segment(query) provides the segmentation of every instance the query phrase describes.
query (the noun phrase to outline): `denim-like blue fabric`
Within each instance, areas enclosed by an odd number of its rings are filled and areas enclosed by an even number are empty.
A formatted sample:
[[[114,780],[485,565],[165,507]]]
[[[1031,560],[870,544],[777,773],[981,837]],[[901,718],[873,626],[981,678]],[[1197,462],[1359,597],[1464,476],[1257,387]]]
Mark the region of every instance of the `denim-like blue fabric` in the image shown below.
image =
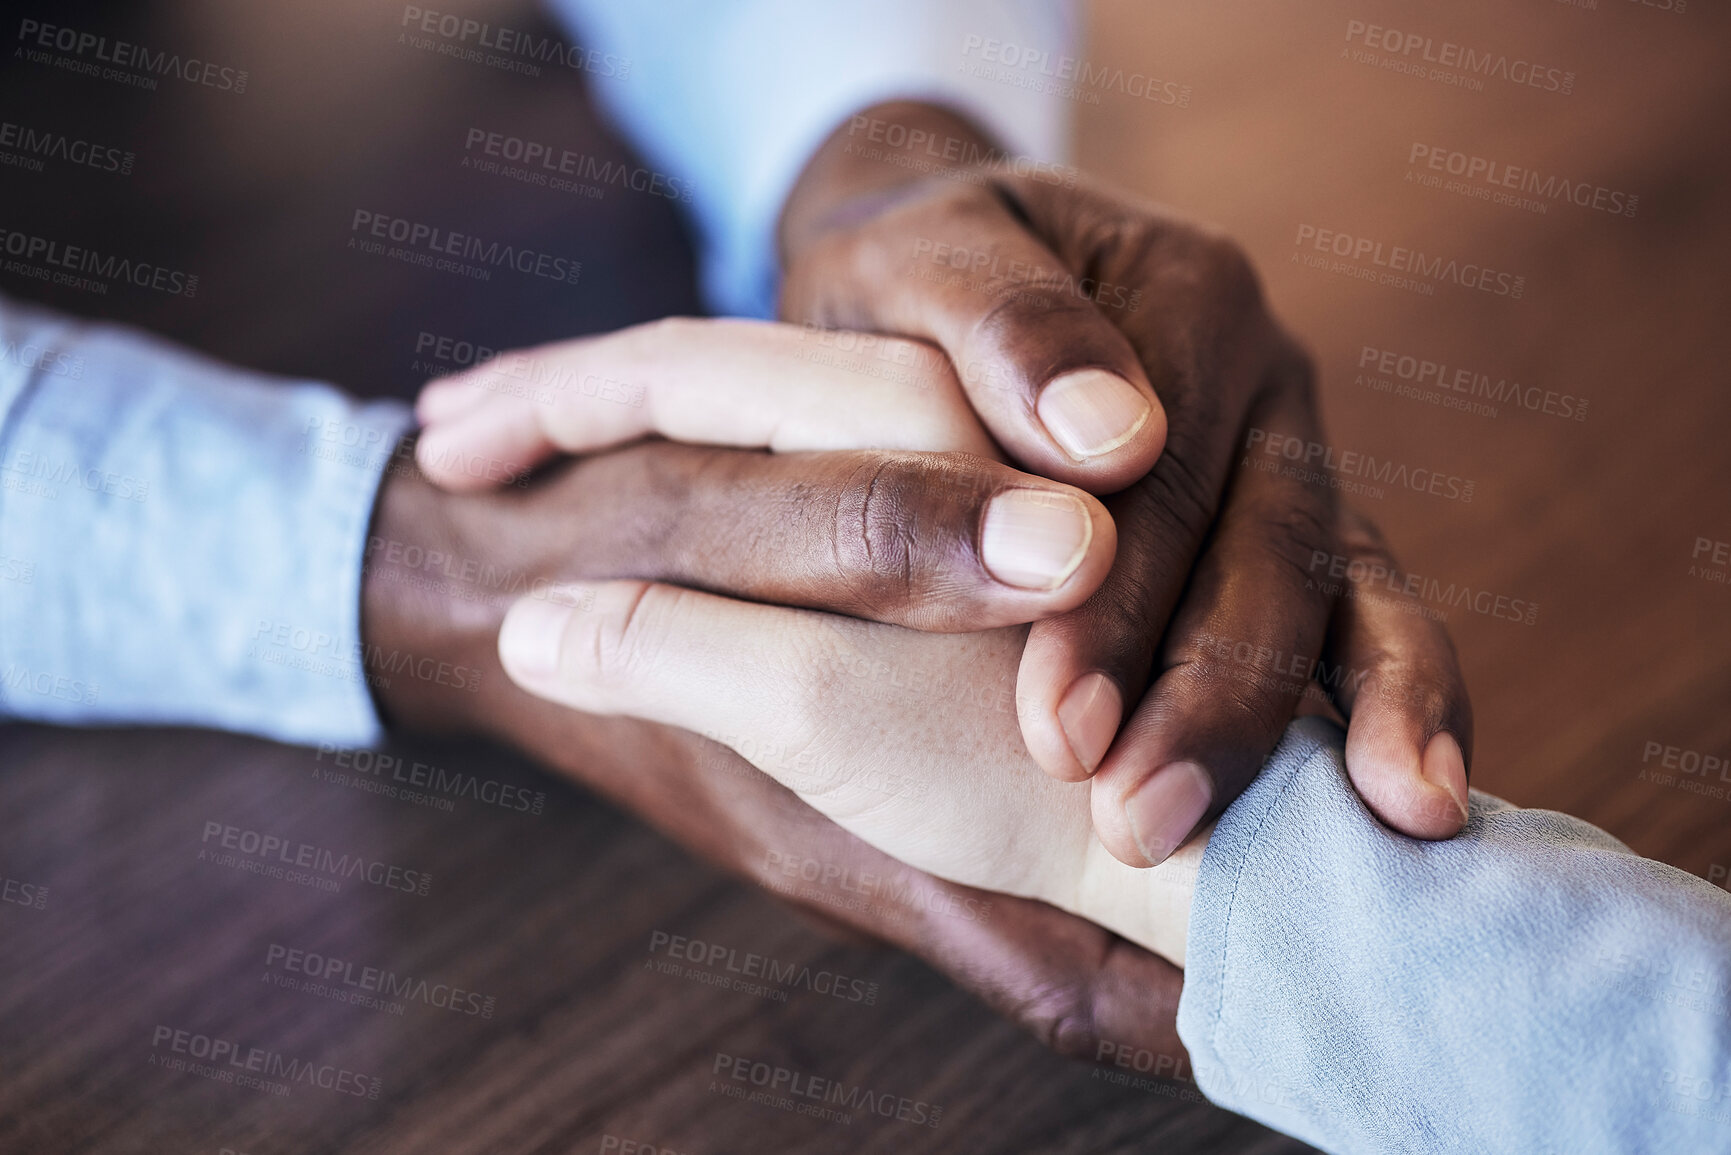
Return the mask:
[[[290,742],[360,744],[375,741],[381,727],[360,664],[359,595],[365,537],[382,471],[411,416],[400,402],[361,403],[324,384],[287,381],[235,369],[119,326],[90,325],[0,300],[0,716],[57,722],[189,724],[250,732]]]
[[[958,109],[988,129],[1020,163],[1066,161],[1077,66],[1080,20],[1071,0],[730,0],[550,0],[550,10],[567,23],[589,52],[585,79],[598,103],[652,166],[678,181],[674,195],[696,225],[704,297],[716,313],[774,317],[778,279],[775,229],[784,202],[810,155],[828,135],[870,105],[891,99],[922,100]],[[858,125],[858,150],[924,172],[971,158],[946,141],[909,142],[890,125]],[[1042,74],[1063,67],[1069,79]],[[1045,168],[1042,178],[1065,179]]]
[[[1216,1102],[1334,1153],[1471,1152],[1686,1155],[1731,1151],[1731,895],[1690,874],[1636,855],[1601,830],[1560,813],[1521,809],[1475,791],[1467,830],[1451,841],[1425,843],[1390,832],[1367,811],[1345,775],[1342,733],[1330,723],[1308,718],[1293,725],[1262,775],[1221,819],[1203,859],[1192,915],[1179,1027],[1203,1091]]]

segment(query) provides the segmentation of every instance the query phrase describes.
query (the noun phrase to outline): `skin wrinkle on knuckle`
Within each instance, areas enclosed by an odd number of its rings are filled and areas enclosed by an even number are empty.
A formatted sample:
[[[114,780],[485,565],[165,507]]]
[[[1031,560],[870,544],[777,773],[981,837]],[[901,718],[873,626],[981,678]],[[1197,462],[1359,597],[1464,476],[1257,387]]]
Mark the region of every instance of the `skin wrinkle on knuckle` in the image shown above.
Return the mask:
[[[1191,653],[1164,671],[1161,676],[1163,696],[1171,701],[1192,703],[1184,715],[1195,737],[1218,736],[1225,740],[1224,750],[1236,750],[1243,747],[1245,734],[1264,737],[1280,733],[1291,716],[1292,704],[1302,691],[1302,685],[1295,688],[1287,683],[1299,681],[1235,666],[1206,655]],[[1259,763],[1264,750],[1256,755]]]
[[[876,233],[857,227],[826,233],[811,244],[787,271],[778,312],[785,320],[815,323],[827,328],[875,328],[871,300],[887,284],[893,284],[902,257],[890,250]]]
[[[1020,208],[1031,229],[1062,256],[1079,260],[1091,253],[1110,252],[1108,245],[1102,243],[1101,230],[1110,233],[1112,222],[1120,220],[1144,224],[1152,215],[1139,205],[1121,203],[1097,189],[1090,178],[1082,175],[1075,189],[1059,189],[1027,176],[1000,175],[994,180]]]
[[[1156,642],[1164,629],[1160,593],[1152,574],[1137,568],[1115,573],[1110,581],[1092,596],[1080,612],[1086,614],[1086,649],[1093,657],[1093,664],[1132,689],[1139,687],[1154,659]]]
[[[645,583],[617,618],[604,619],[595,631],[596,672],[627,685],[654,667],[660,649],[666,640],[664,632],[657,637],[657,626],[662,626],[678,612],[679,604],[690,595],[676,587],[655,585]]]
[[[1187,521],[1170,491],[1151,477],[1116,499],[1109,509],[1120,526],[1119,561],[1103,586],[1078,610],[1093,622],[1094,647],[1114,657],[1113,668],[1151,659],[1157,639],[1165,632],[1173,581],[1187,574],[1205,523],[1198,514]]]
[[[1070,263],[1082,269],[1085,275],[1100,281],[1112,281],[1134,286],[1154,284],[1154,273],[1161,267],[1155,255],[1159,242],[1158,229],[1145,219],[1108,214],[1090,214],[1082,219],[1069,222],[1062,239],[1052,239],[1054,249]]]
[[[1220,496],[1217,486],[1195,468],[1181,446],[1175,451],[1164,452],[1149,475],[1132,489],[1139,518],[1153,519],[1178,528],[1187,539],[1193,553],[1195,544],[1215,520]]]
[[[1450,672],[1427,660],[1390,654],[1366,667],[1372,672],[1364,679],[1364,687],[1372,701],[1398,708],[1409,716],[1423,720],[1427,727],[1435,726],[1448,716],[1453,695],[1445,686],[1453,681]]]
[[[919,492],[919,468],[898,457],[872,455],[855,466],[837,488],[834,500],[832,556],[836,577],[862,608],[875,612],[914,602],[921,587],[914,571],[918,546],[904,492]]]
[[[1318,552],[1326,552],[1334,543],[1328,511],[1318,509],[1309,494],[1290,494],[1292,500],[1261,510],[1255,518],[1257,528],[1253,538],[1260,554],[1271,562],[1294,594],[1311,594],[1310,600],[1321,606],[1325,601],[1319,584],[1314,580],[1313,559]]]
[[[1019,280],[1004,275],[981,291],[994,299],[969,327],[966,343],[982,345],[988,350],[1013,349],[1026,342],[1026,333],[1032,332],[1054,334],[1073,326],[1089,326],[1106,323],[1092,303],[1063,292],[1057,285],[1031,279]],[[1100,343],[1096,334],[1089,334],[1083,329],[1083,340],[1073,342],[1066,352],[1064,363],[1071,368],[1078,367]],[[1073,339],[1078,335],[1072,332],[1065,335]]]
[[[1342,543],[1343,551],[1349,554],[1358,553],[1379,557],[1392,566],[1394,562],[1389,543],[1378,525],[1357,510],[1349,506],[1341,506],[1338,510],[1338,521],[1336,532]]]
[[[1390,549],[1385,543],[1379,541],[1372,544],[1360,544],[1342,543],[1341,551],[1346,560],[1348,574],[1361,565],[1371,570],[1380,567],[1390,573],[1404,573]]]
[[[1244,734],[1263,736],[1265,740],[1281,732],[1291,717],[1293,705],[1302,692],[1302,686],[1295,690],[1283,683],[1274,688],[1239,681],[1230,683],[1226,687],[1222,717],[1234,719],[1226,732],[1241,740]],[[1243,718],[1250,718],[1250,726],[1243,725]]]
[[[558,648],[558,670],[561,682],[583,702],[610,703],[619,687],[629,685],[645,667],[646,656],[639,649],[643,642],[640,614],[651,590],[661,588],[642,582],[628,604],[618,611],[597,615],[579,609],[567,623]]]
[[[1087,1055],[1098,1033],[1093,1013],[1091,996],[1084,982],[1064,982],[1047,979],[1033,982],[1031,990],[1015,1000],[1013,1012],[1017,1021],[1049,1049],[1067,1056]]]

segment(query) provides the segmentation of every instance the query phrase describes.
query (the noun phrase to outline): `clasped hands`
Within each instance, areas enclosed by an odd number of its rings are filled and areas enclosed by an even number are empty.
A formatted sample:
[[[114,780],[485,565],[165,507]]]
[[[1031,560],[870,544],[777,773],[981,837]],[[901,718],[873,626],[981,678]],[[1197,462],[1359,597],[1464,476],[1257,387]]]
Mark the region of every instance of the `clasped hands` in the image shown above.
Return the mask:
[[[459,709],[412,688],[385,708],[399,719],[497,732],[624,801],[701,851],[762,879],[757,850],[820,830],[784,796],[720,771],[710,741],[728,747],[868,846],[948,882],[1022,898],[994,928],[853,924],[916,949],[1068,1051],[1102,1035],[1145,1037],[1147,1008],[1177,999],[1168,974],[1097,929],[1103,926],[1182,965],[1190,876],[1210,823],[1253,778],[1301,704],[1325,702],[1348,720],[1347,771],[1372,812],[1415,837],[1449,837],[1462,825],[1472,716],[1447,634],[1392,594],[1364,595],[1337,575],[1396,569],[1379,537],[1304,473],[1243,465],[1251,431],[1320,443],[1309,363],[1269,315],[1250,265],[1232,244],[1155,208],[1089,187],[1061,188],[984,167],[974,179],[879,180],[830,142],[808,168],[783,217],[785,324],[677,319],[507,355],[423,391],[417,461],[436,486],[387,485],[375,526],[487,555],[559,583],[509,605],[384,597],[369,574],[364,614],[421,644],[441,630],[478,652],[494,626],[504,672],[543,703],[500,689]],[[495,492],[466,465],[479,459],[537,473],[525,492]]]

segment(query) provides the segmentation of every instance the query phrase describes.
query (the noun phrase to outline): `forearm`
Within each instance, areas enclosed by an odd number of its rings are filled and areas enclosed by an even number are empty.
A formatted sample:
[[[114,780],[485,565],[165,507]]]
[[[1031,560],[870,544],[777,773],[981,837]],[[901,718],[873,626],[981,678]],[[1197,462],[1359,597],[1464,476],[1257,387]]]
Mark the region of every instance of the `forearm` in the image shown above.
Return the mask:
[[[1088,840],[1076,912],[1157,953],[1182,969],[1185,964],[1189,924],[1198,872],[1215,824],[1209,823],[1175,853],[1155,867],[1143,869],[1127,866],[1109,853],[1096,837]]]
[[[0,713],[63,723],[173,723],[238,729],[290,741],[370,742],[378,731],[359,660],[359,571],[376,484],[408,415],[397,403],[361,403],[319,383],[280,380],[217,363],[130,329],[86,324],[0,301],[0,328],[7,349],[35,351],[0,361],[0,551],[29,565],[30,581],[8,586],[0,600]]]

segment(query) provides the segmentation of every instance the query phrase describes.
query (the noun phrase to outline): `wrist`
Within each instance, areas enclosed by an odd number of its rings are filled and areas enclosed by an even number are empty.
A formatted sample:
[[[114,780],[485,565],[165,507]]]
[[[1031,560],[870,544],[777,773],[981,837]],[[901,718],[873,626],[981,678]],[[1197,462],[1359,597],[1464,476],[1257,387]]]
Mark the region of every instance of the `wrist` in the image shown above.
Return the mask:
[[[987,131],[960,114],[940,106],[910,101],[893,101],[870,106],[840,125],[814,152],[786,199],[778,226],[778,246],[784,268],[790,264],[818,238],[830,231],[870,216],[903,198],[915,187],[935,179],[959,179],[962,174],[993,166],[1007,154]]]
[[[1189,918],[1194,899],[1197,875],[1215,824],[1209,823],[1166,860],[1153,868],[1136,868],[1125,865],[1109,853],[1097,838],[1090,838],[1075,912],[1111,929],[1183,968],[1186,956]]]
[[[440,491],[414,465],[412,439],[404,439],[384,472],[368,532],[362,570],[360,629],[366,678],[383,721],[390,727],[447,733],[484,731],[479,701],[488,684],[505,678],[496,658],[496,633],[510,599],[478,596],[483,590],[466,588],[462,576],[475,553],[469,528],[477,498]]]

